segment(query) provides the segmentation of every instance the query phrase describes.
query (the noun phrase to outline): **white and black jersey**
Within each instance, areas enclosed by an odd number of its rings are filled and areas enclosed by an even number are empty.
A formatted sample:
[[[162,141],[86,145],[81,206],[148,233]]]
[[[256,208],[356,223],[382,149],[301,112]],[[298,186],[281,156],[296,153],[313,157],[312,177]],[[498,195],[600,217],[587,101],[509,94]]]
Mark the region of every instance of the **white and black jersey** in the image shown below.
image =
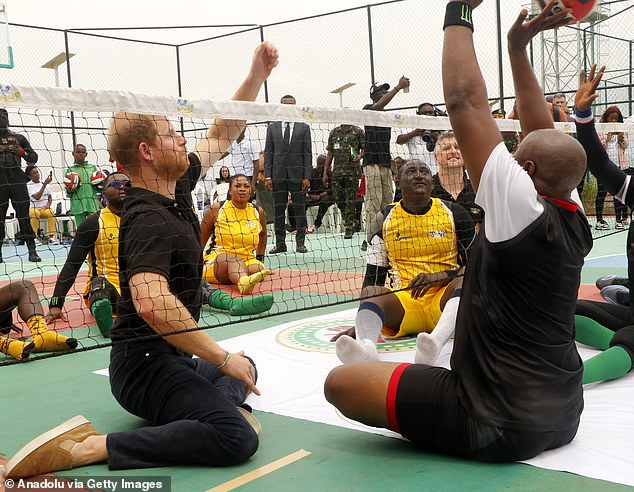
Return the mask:
[[[460,398],[467,411],[483,423],[515,430],[545,432],[569,429],[577,425],[583,407],[582,384],[582,362],[576,349],[573,320],[583,261],[592,246],[591,230],[583,211],[575,204],[539,196],[531,179],[507,150],[503,142],[493,150],[484,168],[476,198],[486,215],[467,264],[456,328],[456,334],[451,366],[461,379]]]

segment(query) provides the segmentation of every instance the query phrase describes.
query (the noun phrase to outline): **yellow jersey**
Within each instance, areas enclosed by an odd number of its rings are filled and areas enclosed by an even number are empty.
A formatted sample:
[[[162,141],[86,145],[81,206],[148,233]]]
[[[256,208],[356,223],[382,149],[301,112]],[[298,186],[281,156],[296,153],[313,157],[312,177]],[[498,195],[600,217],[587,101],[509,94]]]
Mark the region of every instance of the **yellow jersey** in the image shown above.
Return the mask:
[[[236,208],[231,201],[227,200],[218,211],[211,238],[212,248],[205,256],[205,261],[221,252],[232,254],[246,260],[255,258],[255,251],[259,243],[259,237],[262,227],[258,210],[252,203],[247,203],[244,209]]]
[[[389,271],[392,289],[396,290],[405,288],[416,275],[423,273],[435,273],[448,270],[455,270],[459,268],[458,247],[456,229],[453,213],[440,199],[431,198],[431,207],[425,214],[419,215],[411,214],[405,210],[399,201],[388,213],[383,223],[382,229],[383,243],[390,267]]]
[[[88,254],[88,280],[84,290],[84,296],[87,296],[90,288],[90,279],[97,275],[105,277],[116,289],[119,294],[121,293],[119,277],[119,265],[118,261],[119,245],[119,230],[121,218],[106,207],[97,212],[99,225],[98,234],[96,239]]]

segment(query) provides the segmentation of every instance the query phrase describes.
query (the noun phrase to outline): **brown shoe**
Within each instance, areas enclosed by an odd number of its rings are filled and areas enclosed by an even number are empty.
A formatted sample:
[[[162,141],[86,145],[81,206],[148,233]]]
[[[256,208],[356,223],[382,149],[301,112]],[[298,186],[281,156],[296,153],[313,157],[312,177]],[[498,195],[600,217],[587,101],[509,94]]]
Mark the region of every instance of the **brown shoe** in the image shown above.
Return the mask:
[[[241,407],[236,407],[237,409],[245,419],[252,427],[255,431],[258,436],[260,436],[262,430],[260,422],[247,410]]]
[[[298,245],[296,251],[299,253],[307,253],[308,251],[307,247],[304,245]]]
[[[14,457],[9,460],[5,468],[5,478],[23,478],[72,468],[72,458],[69,450],[77,443],[84,441],[87,437],[99,434],[86,418],[82,416],[76,416],[33,440],[16,453]]]

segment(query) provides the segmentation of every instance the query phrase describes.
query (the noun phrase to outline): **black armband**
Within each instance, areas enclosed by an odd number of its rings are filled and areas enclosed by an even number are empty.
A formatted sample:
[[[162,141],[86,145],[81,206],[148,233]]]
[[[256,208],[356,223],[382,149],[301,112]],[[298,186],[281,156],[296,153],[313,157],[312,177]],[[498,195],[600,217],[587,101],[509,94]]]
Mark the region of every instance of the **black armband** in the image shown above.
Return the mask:
[[[54,307],[57,308],[62,308],[64,304],[65,298],[66,297],[60,297],[54,296],[50,298],[48,305],[49,305],[49,309]]]
[[[263,263],[265,258],[265,255],[263,254],[259,254],[261,255],[256,255],[256,260],[257,260]]]
[[[458,1],[447,3],[443,30],[450,26],[463,26],[469,28],[473,33],[472,12],[472,7],[467,3]]]

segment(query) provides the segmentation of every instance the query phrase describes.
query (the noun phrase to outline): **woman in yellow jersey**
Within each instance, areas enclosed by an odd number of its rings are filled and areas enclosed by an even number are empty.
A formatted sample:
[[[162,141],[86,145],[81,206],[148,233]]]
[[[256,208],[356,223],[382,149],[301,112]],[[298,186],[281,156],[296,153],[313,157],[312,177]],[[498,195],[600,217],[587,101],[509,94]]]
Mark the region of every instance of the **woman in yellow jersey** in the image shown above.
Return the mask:
[[[250,294],[256,285],[271,272],[265,268],[263,262],[267,239],[265,214],[263,209],[249,202],[252,191],[249,179],[243,173],[231,177],[229,192],[231,200],[213,204],[203,218],[201,226],[203,247],[207,252],[204,258],[203,276],[209,283],[220,284],[236,284],[242,294]],[[207,249],[207,243],[211,241]]]

